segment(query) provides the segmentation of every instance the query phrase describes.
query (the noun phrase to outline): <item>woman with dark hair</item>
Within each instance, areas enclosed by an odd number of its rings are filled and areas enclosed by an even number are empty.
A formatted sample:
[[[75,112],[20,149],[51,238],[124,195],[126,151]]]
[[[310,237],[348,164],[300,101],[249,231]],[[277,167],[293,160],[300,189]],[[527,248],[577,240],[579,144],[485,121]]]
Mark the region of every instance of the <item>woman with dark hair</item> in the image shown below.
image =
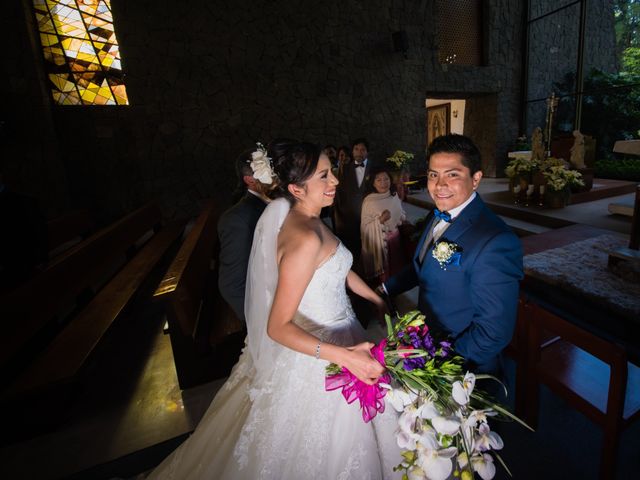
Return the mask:
[[[331,164],[332,168],[336,168],[338,166],[337,159],[337,151],[335,146],[331,144],[328,144],[323,148],[321,153],[325,154],[329,159]]]
[[[344,166],[351,161],[351,151],[349,147],[345,146],[338,147],[337,154],[338,172],[340,177]]]
[[[399,227],[405,220],[406,216],[388,170],[382,166],[372,172],[367,183],[365,197],[362,204],[361,221],[361,234],[362,244],[361,257],[365,278],[378,284],[401,270],[405,263],[404,253],[401,245]]]
[[[333,479],[340,478],[365,479],[401,478],[393,469],[401,460],[394,433],[397,423],[396,413],[389,409],[369,423],[364,423],[357,402],[348,404],[339,391],[325,392],[325,366],[330,362],[346,367],[363,382],[373,385],[385,369],[370,355],[371,343],[364,341],[364,332],[352,310],[345,288],[374,303],[382,313],[384,303],[351,269],[352,255],[319,218],[321,209],[333,203],[337,181],[331,170],[329,159],[310,143],[299,143],[280,151],[272,162],[277,185],[270,193],[275,199],[267,206],[256,227],[247,277],[245,308],[247,323],[246,347],[238,363],[212,403],[193,435],[153,473],[152,478],[201,479]]]

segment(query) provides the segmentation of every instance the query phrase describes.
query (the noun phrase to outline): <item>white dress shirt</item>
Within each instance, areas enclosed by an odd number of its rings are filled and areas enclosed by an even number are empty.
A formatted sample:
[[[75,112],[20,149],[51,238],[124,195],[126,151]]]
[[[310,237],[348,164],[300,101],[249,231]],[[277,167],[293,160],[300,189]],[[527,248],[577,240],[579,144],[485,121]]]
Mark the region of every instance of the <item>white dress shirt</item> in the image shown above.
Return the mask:
[[[358,167],[354,161],[354,165],[356,176],[358,187],[360,187],[364,179],[365,172],[367,165],[368,159],[364,158],[366,159],[361,163],[364,167]]]

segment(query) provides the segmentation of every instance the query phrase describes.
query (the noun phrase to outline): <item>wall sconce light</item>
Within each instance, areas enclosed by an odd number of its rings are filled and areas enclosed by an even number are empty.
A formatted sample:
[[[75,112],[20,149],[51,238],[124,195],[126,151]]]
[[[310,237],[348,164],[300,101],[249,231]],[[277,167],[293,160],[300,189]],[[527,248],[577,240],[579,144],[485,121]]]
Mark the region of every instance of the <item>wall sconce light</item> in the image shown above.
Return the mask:
[[[458,110],[456,109],[457,110],[453,110],[452,113],[453,117],[456,118],[458,117]]]
[[[453,53],[452,54],[448,54],[445,58],[444,64],[451,64],[455,63],[457,58],[457,54]]]

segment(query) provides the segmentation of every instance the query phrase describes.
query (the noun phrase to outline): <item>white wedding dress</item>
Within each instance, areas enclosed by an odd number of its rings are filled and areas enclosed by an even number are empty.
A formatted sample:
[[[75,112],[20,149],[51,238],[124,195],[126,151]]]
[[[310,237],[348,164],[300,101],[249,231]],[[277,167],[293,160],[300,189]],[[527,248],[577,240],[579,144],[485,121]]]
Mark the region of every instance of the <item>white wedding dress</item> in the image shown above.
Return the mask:
[[[397,426],[397,414],[390,405],[370,423],[364,423],[357,401],[349,406],[339,390],[325,392],[325,369],[327,362],[289,349],[269,340],[264,329],[261,338],[251,338],[256,326],[249,324],[251,313],[248,317],[248,334],[247,345],[229,378],[218,393],[192,436],[163,462],[148,478],[185,480],[190,479],[271,479],[275,480],[324,479],[381,479],[402,478],[392,468],[402,461],[394,433]],[[324,341],[351,347],[364,340],[364,331],[355,317],[345,289],[345,279],[352,263],[352,254],[340,243],[335,253],[317,269],[301,301],[295,320],[298,325]],[[254,235],[261,239],[265,235],[277,236],[283,218],[265,232],[262,218]],[[247,293],[245,311],[261,301],[258,290],[253,294]]]

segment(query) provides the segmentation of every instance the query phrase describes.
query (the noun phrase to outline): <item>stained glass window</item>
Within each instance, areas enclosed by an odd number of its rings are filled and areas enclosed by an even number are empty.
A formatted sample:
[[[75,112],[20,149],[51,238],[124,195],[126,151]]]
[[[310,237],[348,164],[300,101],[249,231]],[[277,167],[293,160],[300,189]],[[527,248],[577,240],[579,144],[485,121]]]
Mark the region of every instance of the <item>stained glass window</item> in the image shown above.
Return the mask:
[[[48,78],[54,101],[60,105],[129,105],[124,83],[119,48],[114,29],[110,0],[33,0],[38,29],[44,54]]]

